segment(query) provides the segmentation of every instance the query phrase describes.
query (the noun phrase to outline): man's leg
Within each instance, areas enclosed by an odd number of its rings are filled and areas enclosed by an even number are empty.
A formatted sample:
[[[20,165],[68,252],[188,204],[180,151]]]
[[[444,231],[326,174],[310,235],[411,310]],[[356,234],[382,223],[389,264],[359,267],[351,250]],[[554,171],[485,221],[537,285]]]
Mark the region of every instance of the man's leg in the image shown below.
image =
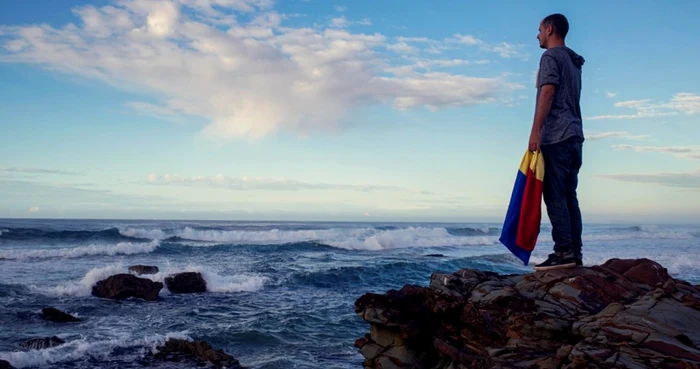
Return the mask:
[[[543,194],[548,216],[552,225],[552,236],[554,243],[554,252],[572,252],[572,238],[571,219],[568,206],[569,204],[568,189],[570,177],[570,168],[569,170],[570,159],[568,143],[563,142],[550,145],[543,145],[541,149],[545,163],[545,173],[543,187]]]
[[[547,270],[566,267],[572,267],[576,265],[572,247],[572,225],[569,210],[567,192],[570,178],[571,154],[571,142],[562,142],[556,144],[542,145],[541,150],[545,164],[545,168],[543,188],[543,196],[552,228],[552,236],[554,243],[554,253],[544,262],[533,266],[537,270]]]
[[[577,140],[571,144],[571,166],[567,184],[567,205],[570,219],[571,229],[572,250],[578,260],[582,260],[582,218],[577,195],[578,176],[582,163],[582,140]]]

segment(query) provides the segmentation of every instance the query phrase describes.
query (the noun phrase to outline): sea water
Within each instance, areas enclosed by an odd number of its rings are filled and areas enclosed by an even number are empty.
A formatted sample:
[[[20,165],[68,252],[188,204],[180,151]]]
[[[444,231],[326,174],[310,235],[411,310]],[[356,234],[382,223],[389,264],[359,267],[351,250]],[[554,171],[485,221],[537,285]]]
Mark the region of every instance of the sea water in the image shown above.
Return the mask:
[[[544,226],[530,265],[526,267],[499,243],[500,224],[370,223],[155,221],[55,220],[0,220],[0,357],[19,368],[141,368],[141,359],[170,337],[204,340],[234,356],[248,368],[360,368],[363,359],[352,343],[368,331],[368,325],[354,313],[354,301],[366,292],[382,293],[408,284],[427,285],[432,271],[452,272],[465,267],[504,273],[531,273],[533,263],[544,260],[552,247],[550,229]],[[650,258],[662,264],[674,277],[700,284],[700,226],[606,225],[586,225],[584,233],[584,264],[600,264],[611,258]],[[203,294],[172,294],[164,287],[156,303],[133,299],[114,301],[90,296],[94,283],[116,273],[126,273],[128,266],[137,264],[159,266],[160,273],[143,277],[162,282],[169,274],[187,271],[201,272],[210,291]],[[47,322],[38,317],[42,307],[53,306],[83,319],[81,323],[61,324]],[[24,351],[18,346],[23,340],[56,335],[67,343],[51,349]]]

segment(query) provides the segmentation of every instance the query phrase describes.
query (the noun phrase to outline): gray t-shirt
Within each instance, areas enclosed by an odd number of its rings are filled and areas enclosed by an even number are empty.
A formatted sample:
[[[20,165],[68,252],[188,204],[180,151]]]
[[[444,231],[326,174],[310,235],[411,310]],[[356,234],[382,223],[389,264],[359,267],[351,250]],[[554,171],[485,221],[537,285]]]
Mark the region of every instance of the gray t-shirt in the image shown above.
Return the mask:
[[[548,49],[541,56],[537,80],[537,97],[539,98],[542,86],[546,84],[552,84],[556,86],[556,91],[550,111],[544,122],[541,135],[541,145],[554,144],[575,137],[584,138],[582,126],[582,118],[580,104],[581,80],[581,68],[585,59],[566,46],[561,46]]]

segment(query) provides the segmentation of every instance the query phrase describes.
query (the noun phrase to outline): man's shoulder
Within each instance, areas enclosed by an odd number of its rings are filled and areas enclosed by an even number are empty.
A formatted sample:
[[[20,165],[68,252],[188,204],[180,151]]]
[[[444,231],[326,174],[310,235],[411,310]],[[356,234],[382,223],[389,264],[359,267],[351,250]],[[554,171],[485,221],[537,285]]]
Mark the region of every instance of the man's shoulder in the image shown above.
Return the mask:
[[[568,52],[562,47],[556,47],[545,50],[542,54],[540,59],[543,59],[549,57],[553,58],[557,60],[561,60],[563,57],[567,56]]]

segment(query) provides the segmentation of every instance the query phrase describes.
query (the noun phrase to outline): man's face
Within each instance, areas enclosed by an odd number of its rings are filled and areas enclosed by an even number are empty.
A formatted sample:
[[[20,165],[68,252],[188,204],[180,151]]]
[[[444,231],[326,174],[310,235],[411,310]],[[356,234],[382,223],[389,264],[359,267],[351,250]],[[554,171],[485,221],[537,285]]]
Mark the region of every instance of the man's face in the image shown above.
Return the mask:
[[[541,48],[546,49],[547,47],[548,34],[548,30],[552,27],[551,25],[547,26],[543,25],[541,21],[539,28],[539,32],[537,36],[538,41]]]

